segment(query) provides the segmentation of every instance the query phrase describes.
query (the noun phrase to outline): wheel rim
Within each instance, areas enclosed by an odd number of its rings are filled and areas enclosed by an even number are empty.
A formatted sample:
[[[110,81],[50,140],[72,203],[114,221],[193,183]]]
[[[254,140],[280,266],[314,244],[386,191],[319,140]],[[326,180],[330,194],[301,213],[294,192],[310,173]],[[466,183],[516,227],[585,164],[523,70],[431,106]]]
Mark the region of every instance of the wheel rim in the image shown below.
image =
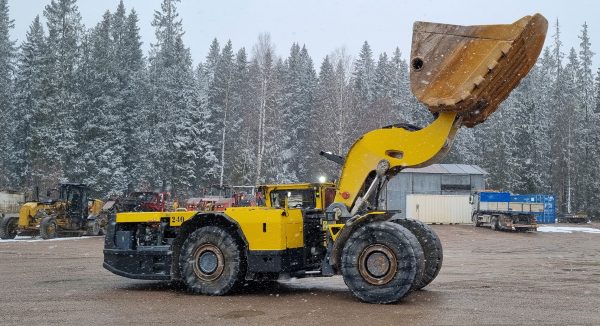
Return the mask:
[[[46,229],[48,235],[53,236],[55,234],[56,230],[56,223],[54,222],[50,222],[52,223],[49,223]]]
[[[388,247],[381,244],[375,244],[369,246],[362,251],[358,259],[358,270],[364,280],[373,285],[383,285],[388,283],[395,277],[398,263],[395,253]]]
[[[206,281],[213,281],[220,277],[224,269],[224,258],[220,249],[215,245],[207,243],[208,244],[203,244],[195,249],[193,257],[193,266],[194,272],[199,279]]]

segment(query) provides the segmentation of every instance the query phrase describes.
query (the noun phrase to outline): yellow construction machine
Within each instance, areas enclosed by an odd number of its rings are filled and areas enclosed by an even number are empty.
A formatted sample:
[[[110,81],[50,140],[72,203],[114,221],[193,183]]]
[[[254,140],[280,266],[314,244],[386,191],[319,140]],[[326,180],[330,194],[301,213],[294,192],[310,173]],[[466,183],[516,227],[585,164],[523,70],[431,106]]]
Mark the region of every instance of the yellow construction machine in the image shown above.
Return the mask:
[[[547,21],[537,13],[507,25],[461,26],[419,22],[414,25],[410,64],[411,84],[413,94],[433,112],[436,119],[428,126],[421,129],[399,124],[370,131],[357,140],[344,158],[330,154],[324,155],[343,165],[338,184],[269,185],[262,188],[265,195],[263,206],[227,208],[224,212],[164,212],[120,213],[108,224],[104,253],[104,267],[116,274],[136,279],[181,280],[192,293],[224,296],[246,280],[270,280],[288,276],[296,277],[341,275],[353,294],[364,301],[375,303],[396,302],[412,290],[418,290],[431,282],[440,270],[443,256],[441,242],[431,228],[415,220],[397,218],[395,212],[385,210],[378,197],[388,181],[404,168],[425,166],[438,161],[450,148],[455,134],[461,126],[472,127],[484,121],[498,106],[533,66],[542,48],[547,28]]]
[[[26,236],[39,236],[43,239],[49,239],[61,236],[79,236],[84,234],[97,235],[100,227],[96,218],[100,214],[103,204],[102,200],[90,198],[90,188],[84,184],[70,183],[61,183],[58,188],[49,190],[47,194],[48,200],[35,200],[24,203],[19,210],[19,215],[3,219],[0,225],[2,239],[14,239],[17,235]]]

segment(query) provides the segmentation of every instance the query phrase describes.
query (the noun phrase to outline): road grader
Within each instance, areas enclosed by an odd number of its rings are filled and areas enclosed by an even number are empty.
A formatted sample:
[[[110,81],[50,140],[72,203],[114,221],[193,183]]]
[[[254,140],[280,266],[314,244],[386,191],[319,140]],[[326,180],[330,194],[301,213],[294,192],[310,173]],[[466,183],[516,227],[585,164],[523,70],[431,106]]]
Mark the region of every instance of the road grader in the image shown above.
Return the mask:
[[[79,236],[97,228],[99,214],[103,205],[102,200],[90,198],[91,190],[87,185],[75,183],[61,183],[58,188],[49,190],[46,195],[50,199],[29,201],[25,203],[20,207],[18,216],[5,217],[0,224],[0,238],[5,239],[14,239],[17,235],[26,236],[39,236],[43,239],[51,239],[60,236]]]
[[[473,127],[487,119],[534,65],[543,46],[547,28],[547,20],[537,13],[506,25],[461,26],[421,22],[414,23],[410,68],[411,91],[434,115],[434,121],[423,129],[403,124],[392,125],[367,132],[354,143],[344,158],[331,154],[327,156],[342,164],[339,182],[299,194],[285,185],[267,186],[263,207],[232,207],[220,212],[162,212],[118,213],[108,226],[104,249],[104,267],[115,274],[136,279],[181,281],[192,294],[225,295],[247,281],[270,280],[286,277],[330,276],[341,274],[350,291],[361,300],[370,303],[395,303],[412,291],[425,287],[439,274],[443,256],[441,241],[430,227],[415,220],[398,218],[396,212],[385,210],[379,198],[389,179],[408,167],[422,167],[439,161],[450,148],[454,137],[461,126]],[[319,200],[327,197],[329,191],[332,201]],[[306,206],[304,198],[316,204]],[[299,205],[289,203],[299,200]]]

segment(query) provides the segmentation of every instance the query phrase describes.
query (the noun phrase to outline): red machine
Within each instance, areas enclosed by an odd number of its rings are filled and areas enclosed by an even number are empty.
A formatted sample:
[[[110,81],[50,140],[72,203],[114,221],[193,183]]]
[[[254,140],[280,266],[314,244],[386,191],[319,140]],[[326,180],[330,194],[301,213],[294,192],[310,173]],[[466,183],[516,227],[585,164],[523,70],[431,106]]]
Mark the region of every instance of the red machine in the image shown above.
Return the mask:
[[[167,201],[169,197],[169,193],[165,192],[130,192],[127,196],[107,201],[102,210],[110,210],[114,207],[117,212],[136,212],[167,211]]]
[[[250,186],[225,186],[213,185],[202,190],[204,194],[200,197],[189,198],[186,202],[186,210],[191,211],[223,211],[230,207],[235,207],[256,206],[256,201],[254,193],[254,187]]]

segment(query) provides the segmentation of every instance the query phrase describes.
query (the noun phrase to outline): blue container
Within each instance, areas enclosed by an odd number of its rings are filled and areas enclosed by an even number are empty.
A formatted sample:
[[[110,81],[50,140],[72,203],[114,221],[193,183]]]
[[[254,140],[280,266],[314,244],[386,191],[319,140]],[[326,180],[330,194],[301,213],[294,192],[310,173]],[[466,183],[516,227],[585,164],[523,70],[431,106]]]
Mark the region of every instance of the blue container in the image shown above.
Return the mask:
[[[540,203],[544,203],[544,212],[535,213],[537,224],[552,224],[556,223],[556,207],[555,200],[554,196],[550,195],[536,194],[531,194],[529,195],[517,195],[511,196],[511,200],[513,199],[512,197],[516,197],[514,201],[525,202]]]
[[[511,197],[510,193],[508,192],[481,192],[479,196],[480,202],[509,202]]]

